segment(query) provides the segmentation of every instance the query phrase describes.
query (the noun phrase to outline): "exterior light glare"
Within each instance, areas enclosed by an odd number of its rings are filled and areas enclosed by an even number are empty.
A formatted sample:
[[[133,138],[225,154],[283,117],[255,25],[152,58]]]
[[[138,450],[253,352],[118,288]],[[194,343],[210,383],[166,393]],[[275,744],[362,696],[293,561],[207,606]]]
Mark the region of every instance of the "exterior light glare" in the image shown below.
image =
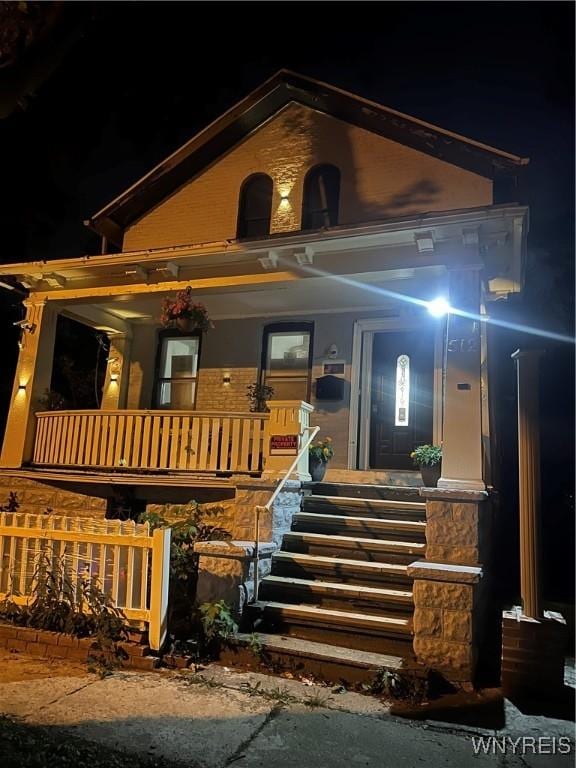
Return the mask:
[[[449,302],[443,297],[439,297],[427,303],[427,308],[430,314],[435,317],[441,317],[449,313],[451,309]]]

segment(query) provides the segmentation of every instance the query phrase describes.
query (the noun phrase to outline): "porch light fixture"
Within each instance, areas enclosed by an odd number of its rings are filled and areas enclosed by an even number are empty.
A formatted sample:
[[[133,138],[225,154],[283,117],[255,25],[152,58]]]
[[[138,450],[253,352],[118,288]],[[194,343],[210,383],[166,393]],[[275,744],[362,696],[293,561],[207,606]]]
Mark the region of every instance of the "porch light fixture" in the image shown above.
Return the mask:
[[[25,391],[26,389],[26,384],[24,383],[20,383],[18,389],[20,391]]]
[[[438,297],[433,300],[427,303],[427,308],[430,314],[435,317],[440,317],[444,316],[450,312],[451,308],[449,302],[443,297]]]
[[[222,382],[224,386],[229,386],[231,383],[231,374],[229,373],[224,373],[223,375]]]
[[[112,373],[110,376],[110,382],[113,383],[117,383],[119,378],[117,373]]]

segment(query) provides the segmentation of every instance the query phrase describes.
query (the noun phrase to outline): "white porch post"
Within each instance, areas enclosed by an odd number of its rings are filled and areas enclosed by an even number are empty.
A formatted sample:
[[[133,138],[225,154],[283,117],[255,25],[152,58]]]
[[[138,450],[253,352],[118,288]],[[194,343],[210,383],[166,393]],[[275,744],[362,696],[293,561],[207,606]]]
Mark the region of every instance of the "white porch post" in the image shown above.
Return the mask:
[[[131,337],[125,333],[109,333],[110,343],[108,360],[102,394],[101,410],[111,410],[126,408],[130,362]]]
[[[21,344],[0,460],[0,466],[6,468],[18,468],[32,458],[36,423],[34,413],[40,409],[38,400],[50,386],[51,380],[57,319],[57,312],[46,302],[35,302],[30,298],[24,302],[27,311],[26,320],[29,325],[22,330]]]
[[[437,487],[446,489],[484,491],[485,487],[483,476],[482,451],[481,356],[480,321],[451,312],[448,319],[443,438],[442,476]],[[450,305],[456,309],[471,313],[477,318],[480,313],[480,265],[451,269],[449,276]]]
[[[517,375],[518,421],[519,494],[520,536],[520,571],[521,593],[523,612],[525,616],[535,619],[541,618],[539,575],[539,554],[538,511],[540,500],[539,408],[539,359],[542,353],[537,350],[517,350],[512,356],[516,363]]]

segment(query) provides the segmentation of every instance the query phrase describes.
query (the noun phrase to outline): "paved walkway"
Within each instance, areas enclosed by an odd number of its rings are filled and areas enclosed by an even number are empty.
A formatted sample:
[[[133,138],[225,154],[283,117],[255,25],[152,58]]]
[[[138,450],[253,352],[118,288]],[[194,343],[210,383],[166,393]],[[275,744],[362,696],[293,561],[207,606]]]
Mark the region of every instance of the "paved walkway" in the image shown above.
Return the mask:
[[[540,717],[526,717],[493,694],[463,706],[461,700],[451,711],[453,715],[468,715],[476,724],[481,716],[486,725],[457,726],[432,719],[446,715],[422,706],[415,712],[428,720],[401,719],[377,699],[296,681],[250,673],[240,673],[213,666],[200,672],[116,673],[102,680],[86,673],[83,667],[4,655],[0,660],[0,712],[20,717],[24,723],[46,725],[112,747],[147,756],[161,757],[195,768],[223,768],[227,766],[285,768],[353,768],[363,766],[402,768],[430,767],[567,768],[574,765],[574,754],[531,754],[538,747],[548,753],[559,747],[559,738],[573,737],[574,727],[569,721]],[[475,754],[473,739],[481,735],[498,737],[499,746],[485,742],[489,754]],[[523,756],[519,755],[523,742],[507,743],[505,756],[499,752],[503,737],[514,739],[526,737]]]

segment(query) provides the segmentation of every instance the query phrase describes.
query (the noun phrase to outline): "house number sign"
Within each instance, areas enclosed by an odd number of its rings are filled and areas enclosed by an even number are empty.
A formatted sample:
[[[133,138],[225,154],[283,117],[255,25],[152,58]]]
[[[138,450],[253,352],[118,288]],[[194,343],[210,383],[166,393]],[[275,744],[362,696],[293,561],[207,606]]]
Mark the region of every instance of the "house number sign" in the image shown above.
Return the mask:
[[[297,455],[299,446],[299,435],[272,435],[270,438],[270,455]]]

